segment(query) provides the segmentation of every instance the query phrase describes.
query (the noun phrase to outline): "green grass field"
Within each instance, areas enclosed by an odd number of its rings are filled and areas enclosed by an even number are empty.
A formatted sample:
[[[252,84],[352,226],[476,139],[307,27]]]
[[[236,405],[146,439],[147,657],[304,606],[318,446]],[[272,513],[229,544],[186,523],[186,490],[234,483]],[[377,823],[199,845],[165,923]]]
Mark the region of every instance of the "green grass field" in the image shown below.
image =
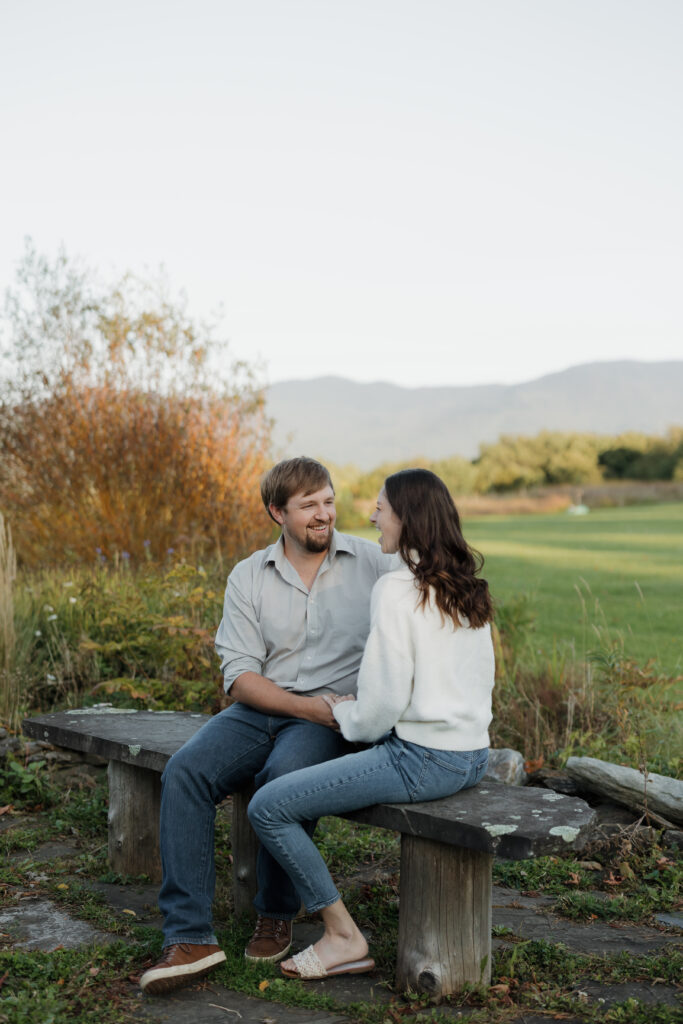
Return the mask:
[[[597,627],[612,640],[623,637],[625,653],[642,664],[654,658],[663,672],[674,675],[683,674],[683,503],[594,510],[582,517],[563,514],[467,518],[462,525],[468,541],[486,557],[484,572],[496,600],[504,602],[520,594],[529,595],[536,618],[535,632],[539,648],[550,652],[554,645],[571,645],[579,659],[598,645]],[[376,539],[376,530],[357,531],[361,536]]]

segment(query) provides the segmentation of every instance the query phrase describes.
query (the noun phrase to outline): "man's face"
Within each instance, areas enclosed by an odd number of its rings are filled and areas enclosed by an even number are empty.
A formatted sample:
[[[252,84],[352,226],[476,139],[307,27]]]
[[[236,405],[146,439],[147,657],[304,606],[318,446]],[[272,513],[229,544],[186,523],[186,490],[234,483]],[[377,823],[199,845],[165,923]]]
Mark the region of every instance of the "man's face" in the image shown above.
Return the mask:
[[[333,490],[329,485],[324,488],[310,494],[299,493],[291,497],[285,507],[280,509],[270,505],[270,511],[273,517],[282,527],[286,547],[292,545],[304,551],[318,553],[325,551],[329,548],[336,519],[335,499]]]

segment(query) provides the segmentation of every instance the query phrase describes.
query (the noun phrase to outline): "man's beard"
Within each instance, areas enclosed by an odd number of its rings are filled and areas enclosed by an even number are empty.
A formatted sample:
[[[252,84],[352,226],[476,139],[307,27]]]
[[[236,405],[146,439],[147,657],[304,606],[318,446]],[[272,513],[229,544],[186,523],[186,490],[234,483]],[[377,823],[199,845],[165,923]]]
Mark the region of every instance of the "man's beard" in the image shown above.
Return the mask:
[[[312,535],[307,529],[305,545],[306,550],[312,553],[319,553],[323,551],[328,550],[331,544],[332,534],[332,530],[328,529],[325,534],[320,536]]]

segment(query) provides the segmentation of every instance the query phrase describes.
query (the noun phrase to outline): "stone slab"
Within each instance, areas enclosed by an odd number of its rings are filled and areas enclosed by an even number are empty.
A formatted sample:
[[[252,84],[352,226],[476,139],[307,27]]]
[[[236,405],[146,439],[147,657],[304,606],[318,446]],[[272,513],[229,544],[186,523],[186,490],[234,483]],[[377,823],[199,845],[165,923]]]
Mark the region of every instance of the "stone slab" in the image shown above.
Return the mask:
[[[12,810],[12,812],[8,812],[0,816],[0,835],[14,828],[31,828],[37,823],[38,819],[35,815]]]
[[[299,1007],[292,1007],[247,996],[227,989],[209,980],[192,988],[178,991],[167,996],[140,996],[139,1019],[170,1024],[225,1024],[230,1021],[246,1024],[351,1024],[349,1017],[332,1014],[328,1011],[312,1010]]]
[[[60,859],[71,859],[79,854],[79,849],[71,844],[59,841],[55,841],[42,844],[32,851],[20,850],[11,854],[8,860],[12,863],[18,863],[29,862],[34,863],[51,862]]]
[[[543,940],[550,943],[562,943],[574,952],[599,955],[627,951],[635,955],[648,955],[656,951],[680,947],[680,936],[639,924],[601,921],[581,922],[570,921],[553,913],[551,907],[555,897],[544,895],[537,898],[523,896],[515,890],[494,885],[492,896],[492,921],[494,926],[508,927],[514,935],[523,939]],[[514,947],[504,938],[494,940],[494,948]]]
[[[488,779],[484,783],[445,799],[416,804],[381,804],[342,816],[353,820],[514,860],[553,854],[563,854],[572,848],[577,848],[595,823],[595,811],[582,800],[553,792],[534,788],[509,786]]]
[[[19,949],[47,951],[53,951],[58,948],[74,949],[95,944],[105,944],[119,940],[118,936],[102,932],[86,922],[70,916],[50,900],[38,899],[23,902],[0,910],[0,931],[9,935],[9,944]]]
[[[121,914],[127,911],[133,911],[135,916],[130,916],[131,921],[159,928],[160,931],[164,921],[157,904],[159,885],[151,883],[140,884],[134,883],[123,885],[82,878],[78,883],[103,897],[111,908]]]
[[[630,999],[636,999],[645,1005],[654,1006],[659,1005],[676,1006],[681,1005],[681,999],[682,993],[680,988],[664,984],[651,984],[635,982],[631,982],[608,984],[592,981],[582,983],[580,991],[588,996],[588,1002],[594,1004],[599,1002],[606,1009],[625,1002]]]
[[[169,758],[203,725],[209,720],[210,716],[189,712],[132,710],[99,705],[92,708],[77,709],[38,716],[23,721],[22,729],[29,736],[81,752],[162,772]]]
[[[672,912],[655,915],[655,920],[660,923],[668,927],[673,927],[683,931],[683,912]]]

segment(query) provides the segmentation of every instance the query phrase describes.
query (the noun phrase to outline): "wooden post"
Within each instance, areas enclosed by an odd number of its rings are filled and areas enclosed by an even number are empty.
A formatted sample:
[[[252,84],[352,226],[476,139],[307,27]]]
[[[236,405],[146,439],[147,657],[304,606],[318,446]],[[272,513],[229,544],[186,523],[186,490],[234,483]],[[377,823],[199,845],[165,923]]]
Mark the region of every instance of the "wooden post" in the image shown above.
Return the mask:
[[[249,822],[247,815],[247,808],[254,791],[253,786],[232,794],[232,811],[231,842],[233,862],[233,899],[235,915],[239,917],[245,915],[253,916],[255,912],[253,903],[257,890],[256,861],[259,846],[259,842]]]
[[[411,989],[434,996],[451,994],[462,988],[465,983],[488,984],[491,976],[491,894],[493,857],[488,854],[404,834],[401,839],[400,902],[397,967],[397,984],[401,990]]]
[[[108,820],[108,855],[110,867],[116,872],[133,875],[146,874],[152,881],[159,882],[162,876],[159,843],[159,823],[161,788],[159,772],[117,761],[110,760],[108,766],[109,801]]]

